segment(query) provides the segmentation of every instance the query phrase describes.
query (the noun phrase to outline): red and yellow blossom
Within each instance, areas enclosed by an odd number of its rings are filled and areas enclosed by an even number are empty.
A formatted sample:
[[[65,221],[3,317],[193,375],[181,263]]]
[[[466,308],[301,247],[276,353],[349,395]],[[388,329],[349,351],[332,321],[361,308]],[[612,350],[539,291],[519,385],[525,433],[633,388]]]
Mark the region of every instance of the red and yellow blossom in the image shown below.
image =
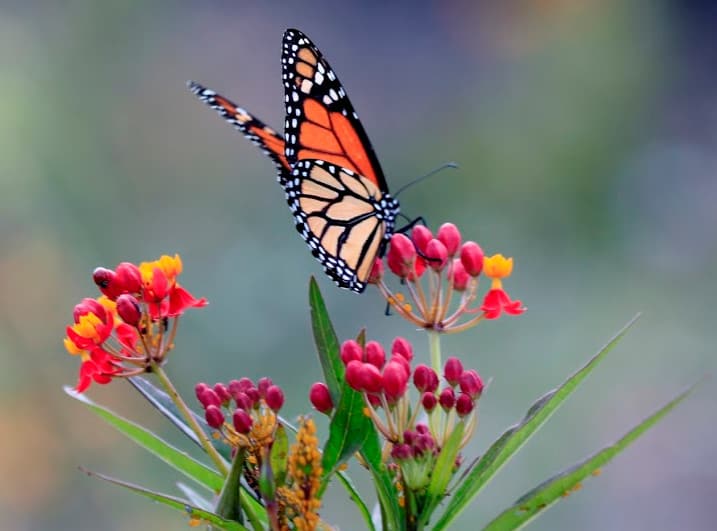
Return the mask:
[[[393,235],[386,258],[387,269],[397,276],[408,291],[408,297],[401,293],[393,293],[386,284],[383,263],[379,258],[375,263],[368,281],[376,285],[389,304],[400,315],[418,327],[441,333],[456,333],[471,327],[484,319],[495,319],[504,314],[517,315],[525,311],[521,301],[513,301],[503,289],[501,280],[511,275],[514,260],[499,254],[485,258],[482,248],[474,241],[463,242],[458,228],[451,223],[445,223],[439,229],[435,237],[427,227],[420,225],[413,228],[410,238],[401,233]],[[481,306],[476,305],[480,274],[492,279],[492,287],[485,296]]]
[[[113,270],[99,267],[93,273],[93,280],[103,294],[96,299],[85,298],[73,310],[73,323],[66,328],[65,347],[71,355],[79,355],[82,361],[77,389],[81,393],[93,382],[106,385],[113,378],[133,376],[148,371],[152,364],[162,363],[172,348],[177,326],[177,318],[188,308],[206,306],[206,299],[197,299],[177,283],[177,276],[181,273],[182,265],[179,255],[172,256],[162,256],[159,260],[141,263],[139,267],[129,262],[122,262]]]

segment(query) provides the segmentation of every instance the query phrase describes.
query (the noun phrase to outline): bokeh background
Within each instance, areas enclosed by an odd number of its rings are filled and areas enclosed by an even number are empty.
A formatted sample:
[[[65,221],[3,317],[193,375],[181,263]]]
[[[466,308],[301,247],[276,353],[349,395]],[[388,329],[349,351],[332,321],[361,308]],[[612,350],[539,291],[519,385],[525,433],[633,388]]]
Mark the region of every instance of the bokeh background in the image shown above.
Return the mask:
[[[454,527],[474,530],[540,481],[612,440],[682,388],[715,369],[717,145],[717,11],[709,1],[540,0],[413,2],[5,2],[0,6],[0,498],[3,530],[183,529],[183,516],[79,473],[78,464],[171,493],[178,476],[113,431],[61,391],[75,382],[77,365],[60,344],[75,302],[96,293],[89,274],[95,266],[150,259],[179,251],[185,261],[184,285],[212,304],[184,318],[170,372],[190,398],[194,382],[269,374],[286,389],[290,418],[308,409],[307,387],[320,377],[309,332],[306,293],[309,274],[318,275],[340,336],[349,337],[365,325],[371,337],[385,342],[404,334],[425,355],[425,338],[396,317],[384,317],[384,305],[374,290],[359,296],[333,288],[296,234],[270,162],[186,90],[184,81],[194,78],[222,92],[277,127],[283,123],[279,57],[281,33],[296,26],[311,36],[332,62],[361,117],[394,188],[448,160],[462,164],[404,193],[401,206],[408,216],[423,214],[434,228],[449,219],[489,251],[514,256],[517,264],[508,289],[530,307],[525,315],[489,323],[445,341],[445,353],[460,354],[494,382],[481,402],[481,429],[466,454],[479,454],[542,393],[558,384],[639,310],[644,316],[593,377],[505,469]],[[532,529],[714,529],[717,482],[715,384],[709,379],[692,397],[576,494],[538,518]],[[177,441],[176,433],[122,382],[90,388],[91,397]],[[338,486],[330,494],[323,516],[343,529],[360,529],[360,519]]]

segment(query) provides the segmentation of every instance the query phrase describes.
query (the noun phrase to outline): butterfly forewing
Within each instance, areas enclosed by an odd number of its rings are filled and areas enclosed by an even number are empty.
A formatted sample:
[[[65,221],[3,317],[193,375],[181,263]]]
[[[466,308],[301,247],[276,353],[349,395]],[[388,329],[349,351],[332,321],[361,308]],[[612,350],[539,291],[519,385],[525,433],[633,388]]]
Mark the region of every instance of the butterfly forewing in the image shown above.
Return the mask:
[[[286,111],[285,130],[285,152],[288,162],[293,165],[300,160],[317,159],[330,162],[359,174],[370,180],[383,192],[387,191],[385,179],[379,163],[368,138],[345,91],[333,70],[316,46],[301,31],[290,29],[283,35],[282,64]]]

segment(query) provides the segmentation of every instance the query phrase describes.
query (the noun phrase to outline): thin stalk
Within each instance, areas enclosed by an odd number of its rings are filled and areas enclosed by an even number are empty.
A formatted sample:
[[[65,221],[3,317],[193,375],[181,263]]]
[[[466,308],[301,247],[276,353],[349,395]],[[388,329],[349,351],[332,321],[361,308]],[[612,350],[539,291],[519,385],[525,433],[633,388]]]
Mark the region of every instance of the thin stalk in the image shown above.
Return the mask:
[[[225,477],[228,475],[228,469],[226,464],[223,459],[211,443],[202,429],[197,422],[192,413],[179,394],[166,373],[158,363],[151,361],[150,364],[152,371],[158,378],[162,386],[167,393],[174,404],[182,414],[185,420],[196,435],[201,445],[215,465],[220,473]]]
[[[431,362],[431,365],[436,374],[440,376],[441,372],[442,359],[441,358],[440,333],[433,330],[427,330],[427,333],[429,341],[429,350]]]

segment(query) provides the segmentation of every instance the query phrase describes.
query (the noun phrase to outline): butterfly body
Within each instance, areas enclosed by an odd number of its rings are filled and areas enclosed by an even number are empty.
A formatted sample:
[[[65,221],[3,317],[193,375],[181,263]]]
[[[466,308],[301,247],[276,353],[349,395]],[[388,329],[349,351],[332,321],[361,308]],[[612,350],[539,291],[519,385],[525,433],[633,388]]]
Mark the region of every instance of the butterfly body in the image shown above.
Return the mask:
[[[196,83],[190,83],[190,90],[262,149],[275,165],[298,231],[326,272],[341,287],[361,293],[365,288],[375,259],[382,256],[395,229],[395,220],[399,213],[399,203],[390,194],[380,165],[362,125],[334,71],[313,43],[301,31],[290,29],[285,32],[282,45],[282,78],[284,86],[285,120],[283,137],[248,112],[217,93]]]

